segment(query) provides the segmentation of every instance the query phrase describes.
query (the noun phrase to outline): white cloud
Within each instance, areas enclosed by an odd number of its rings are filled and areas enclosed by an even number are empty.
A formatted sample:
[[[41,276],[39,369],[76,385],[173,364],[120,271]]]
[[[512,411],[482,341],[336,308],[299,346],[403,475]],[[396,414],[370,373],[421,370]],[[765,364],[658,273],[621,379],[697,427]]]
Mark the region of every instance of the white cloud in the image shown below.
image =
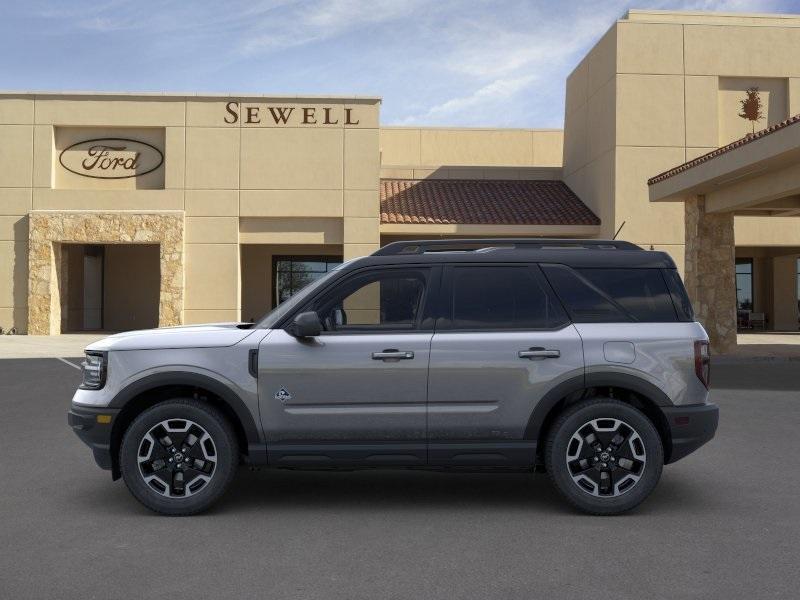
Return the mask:
[[[282,14],[280,19],[265,18],[259,20],[257,27],[253,28],[255,32],[247,36],[240,44],[241,53],[250,56],[315,43],[348,34],[358,35],[358,31],[370,26],[410,17],[417,5],[421,4],[421,0],[373,0],[367,3],[362,0],[319,0],[315,2],[300,2],[294,4],[289,14]]]
[[[433,106],[420,115],[409,115],[401,122],[405,124],[414,124],[436,122],[455,116],[462,115],[470,110],[488,105],[500,103],[528,88],[537,78],[536,74],[521,77],[505,79],[498,79],[464,96],[452,98],[440,104]]]

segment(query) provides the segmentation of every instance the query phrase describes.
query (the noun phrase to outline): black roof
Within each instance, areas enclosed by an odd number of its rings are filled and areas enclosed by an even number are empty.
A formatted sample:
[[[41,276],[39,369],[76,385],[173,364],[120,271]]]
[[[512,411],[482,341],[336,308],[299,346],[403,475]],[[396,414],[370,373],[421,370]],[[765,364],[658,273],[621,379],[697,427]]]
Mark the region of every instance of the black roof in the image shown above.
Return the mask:
[[[647,268],[675,268],[675,263],[667,253],[656,251],[647,251],[629,242],[610,240],[592,240],[492,238],[488,239],[417,240],[395,242],[384,246],[371,255],[355,261],[353,267],[383,264],[468,263],[501,263],[528,262],[562,264],[578,268],[604,267]]]

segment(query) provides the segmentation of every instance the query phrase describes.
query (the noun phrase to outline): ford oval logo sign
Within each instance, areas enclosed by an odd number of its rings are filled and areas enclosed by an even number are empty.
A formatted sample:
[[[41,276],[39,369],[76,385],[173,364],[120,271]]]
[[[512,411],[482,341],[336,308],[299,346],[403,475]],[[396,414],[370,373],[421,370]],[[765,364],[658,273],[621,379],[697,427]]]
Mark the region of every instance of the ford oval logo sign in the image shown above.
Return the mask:
[[[120,179],[138,177],[154,171],[162,165],[164,157],[159,149],[145,142],[123,138],[97,138],[74,143],[63,150],[59,156],[59,162],[66,170],[81,176],[102,179]]]

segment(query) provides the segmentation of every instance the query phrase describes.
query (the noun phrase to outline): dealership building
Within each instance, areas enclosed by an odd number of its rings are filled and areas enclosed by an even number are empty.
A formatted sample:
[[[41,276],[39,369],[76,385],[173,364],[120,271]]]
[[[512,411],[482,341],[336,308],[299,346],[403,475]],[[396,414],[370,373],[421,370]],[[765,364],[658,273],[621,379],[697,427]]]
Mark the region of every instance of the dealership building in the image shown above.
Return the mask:
[[[735,345],[737,327],[798,332],[800,228],[800,118],[800,25],[800,16],[631,11],[613,25],[567,78],[564,130],[381,127],[379,97],[56,93],[0,93],[0,328],[31,334],[127,329],[255,318],[343,260],[368,254],[389,241],[437,237],[550,237],[623,239],[671,254],[683,273],[697,310],[719,350]],[[759,105],[752,121],[740,116],[755,87]]]

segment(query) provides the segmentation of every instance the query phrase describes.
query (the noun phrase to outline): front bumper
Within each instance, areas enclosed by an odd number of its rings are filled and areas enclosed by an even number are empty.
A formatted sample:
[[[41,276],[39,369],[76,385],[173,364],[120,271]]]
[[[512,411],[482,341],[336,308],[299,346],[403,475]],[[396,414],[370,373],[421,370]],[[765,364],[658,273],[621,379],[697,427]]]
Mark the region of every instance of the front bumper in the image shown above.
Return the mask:
[[[714,404],[668,407],[661,407],[667,420],[671,436],[671,449],[667,463],[673,463],[693,452],[713,438],[717,429],[719,417],[719,408]]]
[[[73,405],[68,412],[67,419],[69,425],[82,441],[92,449],[95,461],[102,469],[111,470],[113,465],[111,453],[111,437],[114,423],[119,413],[119,409],[85,407]]]

